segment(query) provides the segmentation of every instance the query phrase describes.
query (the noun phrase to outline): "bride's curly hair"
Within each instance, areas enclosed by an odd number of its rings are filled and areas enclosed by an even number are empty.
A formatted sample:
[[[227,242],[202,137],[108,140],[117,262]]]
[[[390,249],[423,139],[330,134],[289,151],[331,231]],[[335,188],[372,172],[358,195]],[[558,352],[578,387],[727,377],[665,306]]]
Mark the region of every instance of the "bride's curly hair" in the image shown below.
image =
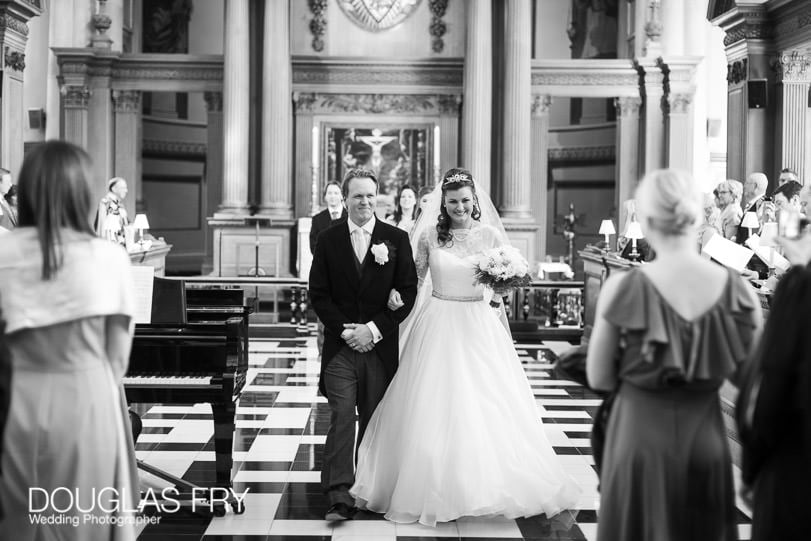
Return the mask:
[[[441,185],[442,199],[440,203],[440,214],[438,215],[436,228],[440,246],[444,246],[452,244],[452,237],[450,231],[450,227],[451,219],[445,207],[444,200],[447,191],[460,189],[464,187],[469,187],[473,193],[474,205],[471,217],[478,222],[481,216],[481,211],[479,207],[475,186],[472,174],[467,169],[461,168],[451,168],[444,174]]]

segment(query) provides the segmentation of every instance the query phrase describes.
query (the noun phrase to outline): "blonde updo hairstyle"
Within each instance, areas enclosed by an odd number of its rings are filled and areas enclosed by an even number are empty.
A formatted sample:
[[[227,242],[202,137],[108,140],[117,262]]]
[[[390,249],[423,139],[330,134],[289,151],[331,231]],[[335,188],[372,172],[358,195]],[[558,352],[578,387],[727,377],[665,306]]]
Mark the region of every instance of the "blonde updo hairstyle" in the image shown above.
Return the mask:
[[[636,191],[637,209],[642,228],[652,229],[666,236],[678,236],[687,235],[695,231],[703,216],[702,193],[698,185],[688,172],[674,169],[663,169],[649,172],[641,181]]]

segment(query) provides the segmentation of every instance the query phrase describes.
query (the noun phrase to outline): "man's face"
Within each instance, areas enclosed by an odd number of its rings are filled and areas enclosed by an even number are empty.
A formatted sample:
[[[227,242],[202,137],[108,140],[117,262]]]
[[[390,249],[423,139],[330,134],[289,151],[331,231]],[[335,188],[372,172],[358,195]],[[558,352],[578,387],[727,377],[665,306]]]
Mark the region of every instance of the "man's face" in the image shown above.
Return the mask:
[[[774,202],[777,209],[782,210],[792,207],[798,211],[802,211],[802,203],[799,196],[792,197],[791,200],[787,200],[783,193],[777,193],[774,198]]]
[[[342,199],[342,195],[341,191],[339,187],[335,185],[329,185],[326,190],[325,195],[325,201],[328,207],[335,208],[341,205]]]
[[[126,181],[118,181],[113,187],[111,191],[121,200],[125,198],[128,192],[128,189]]]
[[[743,197],[745,201],[748,201],[755,197],[757,190],[757,184],[755,180],[751,178],[747,178],[743,186]]]
[[[357,225],[362,226],[372,218],[376,206],[377,192],[377,185],[371,178],[365,177],[357,177],[351,179],[348,186],[346,204],[349,214],[349,218]]]
[[[0,191],[4,196],[9,191],[12,185],[12,180],[10,174],[4,174],[0,179]]]
[[[782,185],[789,181],[793,180],[794,181],[798,181],[798,179],[796,175],[792,173],[788,172],[784,172],[786,173],[781,173],[778,180],[778,186]]]

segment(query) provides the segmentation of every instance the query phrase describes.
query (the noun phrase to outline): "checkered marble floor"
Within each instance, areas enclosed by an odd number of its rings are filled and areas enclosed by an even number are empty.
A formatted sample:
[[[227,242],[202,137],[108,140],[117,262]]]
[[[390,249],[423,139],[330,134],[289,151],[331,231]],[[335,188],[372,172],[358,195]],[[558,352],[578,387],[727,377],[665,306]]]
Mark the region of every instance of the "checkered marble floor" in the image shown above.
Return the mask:
[[[334,524],[322,520],[327,504],[319,486],[320,470],[329,419],[327,400],[317,394],[319,366],[314,334],[297,338],[274,338],[273,326],[267,326],[261,334],[272,338],[252,338],[250,344],[250,366],[246,385],[237,406],[234,445],[234,489],[240,494],[248,489],[245,514],[206,519],[184,512],[161,515],[160,523],[147,526],[140,533],[139,540],[219,540],[320,541],[462,539],[595,540],[599,496],[589,441],[592,416],[600,402],[594,394],[575,383],[553,379],[552,364],[557,354],[571,347],[566,341],[515,345],[536,398],[539,414],[548,436],[563,465],[584,490],[576,509],[550,520],[543,516],[514,520],[499,518],[462,519],[430,528],[417,524],[394,524],[373,513],[361,512],[351,521]],[[209,404],[185,406],[145,405],[138,407],[145,427],[136,445],[137,458],[204,487],[214,483],[214,428]],[[738,526],[741,541],[750,539],[750,511],[739,501]]]

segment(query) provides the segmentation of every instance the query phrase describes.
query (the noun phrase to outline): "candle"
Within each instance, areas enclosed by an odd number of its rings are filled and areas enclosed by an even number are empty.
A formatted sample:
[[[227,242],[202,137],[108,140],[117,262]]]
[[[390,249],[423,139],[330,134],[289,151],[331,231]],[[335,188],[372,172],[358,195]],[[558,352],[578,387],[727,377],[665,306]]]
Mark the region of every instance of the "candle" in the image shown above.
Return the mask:
[[[440,162],[440,130],[439,126],[434,126],[434,162],[436,170],[439,171],[441,167]]]
[[[319,129],[316,125],[312,129],[312,165],[313,169],[317,169],[319,166]]]

